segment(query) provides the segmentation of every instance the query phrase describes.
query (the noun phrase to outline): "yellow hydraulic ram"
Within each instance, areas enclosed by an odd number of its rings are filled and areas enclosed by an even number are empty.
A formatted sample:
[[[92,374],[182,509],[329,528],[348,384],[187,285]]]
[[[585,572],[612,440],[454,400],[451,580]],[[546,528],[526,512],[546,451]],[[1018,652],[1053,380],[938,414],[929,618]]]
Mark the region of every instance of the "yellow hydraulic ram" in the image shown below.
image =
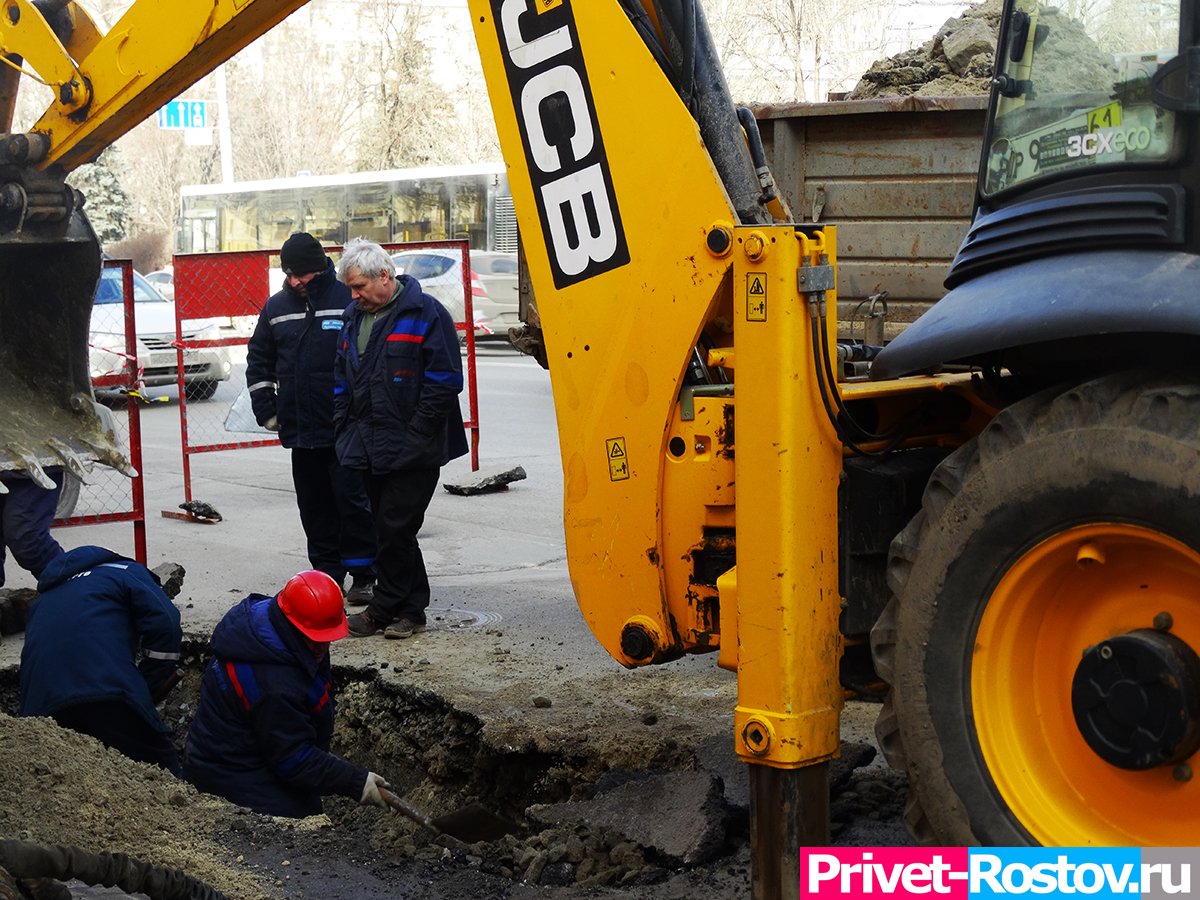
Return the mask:
[[[625,666],[643,665],[719,648],[721,665],[738,669],[737,750],[751,765],[756,898],[787,897],[797,892],[798,841],[824,841],[828,815],[825,763],[837,753],[840,711],[836,502],[842,451],[816,389],[812,315],[822,302],[832,324],[834,236],[789,225],[748,224],[757,213],[742,187],[729,190],[690,110],[618,0],[469,0],[547,348],[565,476],[564,521],[571,578],[582,614],[602,646]]]
[[[842,691],[838,676],[840,660],[837,497],[843,450],[824,409],[815,375],[820,365],[811,336],[819,305],[825,304],[831,327],[835,308],[833,228],[808,236],[789,226],[737,228],[732,281],[736,359],[736,402],[737,566],[718,579],[721,614],[721,664],[736,664],[739,682],[734,734],[737,752],[750,766],[751,831],[755,838],[754,896],[787,897],[797,891],[798,846],[828,841],[827,761],[838,754]],[[818,330],[819,340],[828,341],[828,334]]]

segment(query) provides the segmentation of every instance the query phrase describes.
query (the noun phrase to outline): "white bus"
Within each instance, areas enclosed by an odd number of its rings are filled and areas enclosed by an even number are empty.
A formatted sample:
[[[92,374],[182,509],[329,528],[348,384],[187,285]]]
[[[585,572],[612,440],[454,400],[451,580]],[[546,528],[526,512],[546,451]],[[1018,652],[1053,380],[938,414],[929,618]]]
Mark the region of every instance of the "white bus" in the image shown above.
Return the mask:
[[[308,176],[237,183],[184,186],[181,191],[181,207],[176,252],[183,253],[276,249],[294,232],[307,231],[326,244],[343,244],[352,237],[363,236],[381,243],[455,239],[468,239],[471,249],[517,251],[517,231],[511,196],[503,163],[393,170],[330,176]]]

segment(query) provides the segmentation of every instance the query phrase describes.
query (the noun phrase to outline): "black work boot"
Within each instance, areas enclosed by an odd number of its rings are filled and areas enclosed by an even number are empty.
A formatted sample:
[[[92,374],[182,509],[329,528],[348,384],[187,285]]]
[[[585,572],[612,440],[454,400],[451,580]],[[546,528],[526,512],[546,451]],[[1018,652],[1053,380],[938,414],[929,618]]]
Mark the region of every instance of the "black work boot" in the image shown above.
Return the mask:
[[[356,575],[353,579],[352,585],[345,595],[346,604],[352,606],[364,606],[370,603],[374,596],[373,592],[374,584],[373,579],[367,576],[360,577]]]

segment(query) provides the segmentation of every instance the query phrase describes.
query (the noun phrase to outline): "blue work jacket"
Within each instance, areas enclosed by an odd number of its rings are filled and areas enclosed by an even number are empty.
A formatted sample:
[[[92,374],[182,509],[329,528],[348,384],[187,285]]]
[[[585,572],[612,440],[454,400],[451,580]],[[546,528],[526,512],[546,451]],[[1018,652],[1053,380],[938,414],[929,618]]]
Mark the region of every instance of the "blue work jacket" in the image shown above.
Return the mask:
[[[417,280],[401,274],[392,307],[375,323],[361,358],[356,347],[364,315],[353,303],[346,310],[335,363],[334,408],[335,435],[338,458],[342,466],[382,474],[405,470],[437,468],[467,452],[468,448],[458,398],[463,388],[462,360],[453,318],[437,300],[423,293]]]
[[[328,654],[317,660],[296,628],[286,619],[274,598],[252,594],[227,613],[215,628],[210,642],[214,657],[203,673],[199,703],[187,736],[184,760],[185,777],[199,788],[256,811],[277,816],[302,817],[322,812],[322,795],[338,794],[360,799],[368,772],[329,752],[334,727],[335,705]]]
[[[336,279],[334,266],[331,261],[325,270],[308,282],[308,299],[301,298],[287,285],[268,299],[248,344],[246,377],[254,415],[259,424],[264,424],[274,415],[278,420],[280,442],[287,448],[318,449],[334,446],[333,417],[333,371],[344,309],[350,301],[350,290]]]
[[[165,594],[156,579],[142,564],[101,547],[83,546],[63,553],[46,567],[38,582],[39,597],[28,612],[20,668],[20,715],[49,716],[67,707],[96,701],[121,700],[135,709],[151,727],[165,734],[169,731],[158,714],[151,696],[174,672],[180,659],[182,636],[179,611]]]

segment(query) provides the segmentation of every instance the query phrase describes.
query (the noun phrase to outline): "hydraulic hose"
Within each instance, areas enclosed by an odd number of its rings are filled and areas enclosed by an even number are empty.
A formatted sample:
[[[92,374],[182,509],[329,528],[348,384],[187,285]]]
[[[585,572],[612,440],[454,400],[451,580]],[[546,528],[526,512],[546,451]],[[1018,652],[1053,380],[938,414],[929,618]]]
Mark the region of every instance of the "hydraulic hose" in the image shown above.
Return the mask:
[[[663,72],[678,90],[676,74],[656,31],[640,0],[620,0],[621,5],[635,30]]]
[[[90,885],[117,886],[129,894],[142,893],[154,900],[230,900],[225,895],[178,870],[153,865],[119,853],[92,853],[77,847],[62,845],[43,845],[12,840],[0,840],[0,865],[17,880],[30,879],[80,880]]]
[[[765,205],[780,199],[776,183],[767,162],[765,150],[757,121],[749,107],[737,107],[737,117],[745,134],[751,161],[761,189],[761,200]]]
[[[827,417],[843,445],[856,454],[867,457],[882,457],[893,451],[904,438],[903,421],[885,434],[874,434],[859,426],[841,399],[836,387],[836,380],[827,343],[823,338],[826,328],[825,301],[824,292],[818,292],[809,297],[810,333],[818,389]],[[886,446],[877,450],[865,449],[859,442],[887,442]],[[851,428],[855,434],[853,438],[850,434]]]
[[[697,122],[701,136],[740,222],[744,224],[770,224],[773,218],[762,202],[761,191],[725,77],[701,7],[695,0],[654,0],[665,41],[665,48],[676,76],[672,78],[681,99]]]

